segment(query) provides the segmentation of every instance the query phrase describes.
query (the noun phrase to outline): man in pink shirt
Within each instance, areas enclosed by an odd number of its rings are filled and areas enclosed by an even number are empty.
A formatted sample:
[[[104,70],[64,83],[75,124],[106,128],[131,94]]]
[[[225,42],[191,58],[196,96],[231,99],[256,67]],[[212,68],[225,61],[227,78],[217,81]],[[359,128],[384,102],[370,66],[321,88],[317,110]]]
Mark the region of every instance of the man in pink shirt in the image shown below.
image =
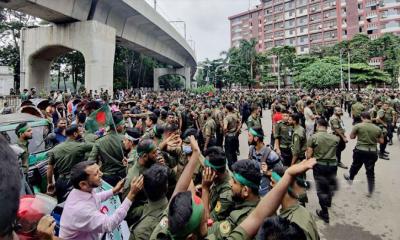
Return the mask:
[[[115,194],[119,194],[125,184],[123,179],[111,190],[97,193],[93,190],[100,186],[102,174],[98,165],[92,161],[85,161],[77,164],[71,169],[71,181],[74,188],[69,195],[66,201],[60,223],[60,238],[64,239],[87,240],[94,240],[101,239],[104,233],[113,231],[124,219],[136,195],[143,187],[143,176],[132,180],[130,190],[127,196],[121,205],[112,216],[108,216],[100,211],[101,203]]]

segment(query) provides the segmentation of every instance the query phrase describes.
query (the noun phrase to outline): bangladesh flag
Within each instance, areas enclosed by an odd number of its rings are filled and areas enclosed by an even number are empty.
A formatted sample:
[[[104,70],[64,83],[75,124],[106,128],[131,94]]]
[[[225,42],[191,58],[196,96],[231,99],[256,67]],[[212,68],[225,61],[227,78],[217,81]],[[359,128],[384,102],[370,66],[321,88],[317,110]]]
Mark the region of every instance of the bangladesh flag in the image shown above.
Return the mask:
[[[90,133],[94,133],[100,129],[100,128],[104,128],[113,124],[112,114],[110,108],[108,104],[103,104],[103,106],[97,110],[91,113],[87,118],[85,124],[85,128],[86,132]]]

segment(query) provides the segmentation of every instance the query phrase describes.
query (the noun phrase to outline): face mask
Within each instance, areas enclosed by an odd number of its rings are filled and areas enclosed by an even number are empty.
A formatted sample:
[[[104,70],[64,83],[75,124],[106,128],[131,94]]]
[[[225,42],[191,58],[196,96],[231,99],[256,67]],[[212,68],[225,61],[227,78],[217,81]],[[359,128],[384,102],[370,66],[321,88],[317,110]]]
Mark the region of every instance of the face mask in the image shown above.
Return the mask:
[[[183,150],[184,154],[188,155],[192,153],[192,149],[191,146],[187,145],[183,145],[182,148],[182,152]]]

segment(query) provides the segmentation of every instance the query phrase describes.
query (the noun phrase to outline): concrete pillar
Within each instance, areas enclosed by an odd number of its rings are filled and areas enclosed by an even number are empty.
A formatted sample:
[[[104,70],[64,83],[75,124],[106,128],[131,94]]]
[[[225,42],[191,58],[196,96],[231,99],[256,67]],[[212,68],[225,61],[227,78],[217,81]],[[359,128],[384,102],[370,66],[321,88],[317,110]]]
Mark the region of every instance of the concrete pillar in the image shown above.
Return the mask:
[[[160,89],[159,83],[159,79],[161,76],[173,74],[179,75],[184,82],[184,86],[186,90],[191,88],[191,68],[189,67],[185,67],[183,68],[176,69],[168,68],[156,68],[154,69],[153,88],[155,91],[159,91]]]
[[[184,69],[185,75],[184,73],[185,81],[185,89],[191,89],[191,68],[189,67],[185,67]]]
[[[50,73],[51,61],[50,61],[43,59],[32,59],[30,62],[30,66],[28,76],[30,76],[30,78],[28,78],[27,88],[34,87],[39,91],[45,90],[43,91],[49,92],[50,90]]]
[[[159,80],[159,79],[161,76],[162,69],[160,68],[154,68],[153,85],[153,90],[156,91],[160,91]]]
[[[50,88],[50,66],[52,61],[59,56],[73,50],[77,50],[83,54],[85,61],[85,85],[86,89],[99,90],[102,88],[112,94],[113,88],[113,69],[115,50],[116,33],[114,28],[95,21],[86,21],[67,24],[57,25],[28,29],[24,29],[21,38],[21,47],[20,51],[21,55],[21,88],[27,88],[34,87],[48,91]]]

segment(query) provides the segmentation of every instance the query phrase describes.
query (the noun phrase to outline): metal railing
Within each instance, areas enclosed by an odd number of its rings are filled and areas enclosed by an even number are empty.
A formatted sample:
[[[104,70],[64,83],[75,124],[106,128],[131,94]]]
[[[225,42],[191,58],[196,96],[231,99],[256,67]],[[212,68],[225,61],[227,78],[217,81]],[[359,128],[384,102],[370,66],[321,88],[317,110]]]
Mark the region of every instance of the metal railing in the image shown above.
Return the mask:
[[[4,107],[4,103],[7,103],[9,108],[11,108],[13,113],[17,112],[21,104],[21,100],[19,96],[15,95],[8,95],[6,96],[0,96],[0,109],[2,109]]]

